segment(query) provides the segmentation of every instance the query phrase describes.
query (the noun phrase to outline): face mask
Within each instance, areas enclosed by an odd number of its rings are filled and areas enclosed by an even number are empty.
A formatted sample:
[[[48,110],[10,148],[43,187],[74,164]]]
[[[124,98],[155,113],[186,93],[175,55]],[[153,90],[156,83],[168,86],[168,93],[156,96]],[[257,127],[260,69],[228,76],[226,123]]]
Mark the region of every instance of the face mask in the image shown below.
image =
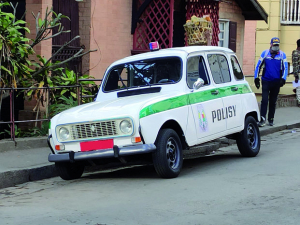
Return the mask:
[[[272,51],[279,51],[279,46],[277,45],[273,46],[271,48]]]

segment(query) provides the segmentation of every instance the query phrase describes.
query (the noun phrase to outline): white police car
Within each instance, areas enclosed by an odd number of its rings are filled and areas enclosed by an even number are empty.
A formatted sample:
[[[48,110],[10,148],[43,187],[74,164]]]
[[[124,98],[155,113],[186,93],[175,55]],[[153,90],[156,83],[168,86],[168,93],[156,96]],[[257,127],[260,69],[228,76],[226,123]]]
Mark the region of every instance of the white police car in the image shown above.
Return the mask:
[[[86,165],[97,165],[117,161],[124,163],[146,159],[151,159],[158,175],[164,178],[173,178],[178,176],[181,170],[183,162],[183,151],[187,152],[206,142],[226,136],[236,139],[238,148],[242,156],[253,157],[257,155],[260,149],[260,135],[257,123],[260,115],[256,98],[244,77],[236,56],[232,51],[226,48],[206,46],[197,46],[193,47],[172,48],[131,56],[117,61],[108,67],[96,98],[94,102],[78,106],[63,112],[52,118],[48,141],[50,147],[52,151],[48,158],[50,162],[54,162],[61,177],[66,180],[80,178]]]

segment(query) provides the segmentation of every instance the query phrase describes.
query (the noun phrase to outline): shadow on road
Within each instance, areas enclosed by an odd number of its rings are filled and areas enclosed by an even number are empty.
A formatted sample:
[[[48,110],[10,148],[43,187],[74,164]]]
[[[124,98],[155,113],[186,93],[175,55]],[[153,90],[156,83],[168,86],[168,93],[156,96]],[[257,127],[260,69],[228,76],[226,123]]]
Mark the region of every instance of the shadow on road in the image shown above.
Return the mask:
[[[158,177],[153,166],[154,165],[137,165],[126,167],[119,167],[109,168],[105,170],[88,172],[84,174],[83,178],[88,179],[92,179],[115,178],[131,178],[129,179],[136,178],[156,179],[160,177]],[[193,159],[188,159],[184,160],[182,171],[179,177],[184,176],[188,174],[190,169],[192,168],[198,171],[199,170],[204,171],[213,169],[225,163],[227,164],[234,160],[234,161],[239,160],[247,160],[251,158],[244,158],[238,153],[225,153],[227,154],[208,156],[209,157],[204,157]]]

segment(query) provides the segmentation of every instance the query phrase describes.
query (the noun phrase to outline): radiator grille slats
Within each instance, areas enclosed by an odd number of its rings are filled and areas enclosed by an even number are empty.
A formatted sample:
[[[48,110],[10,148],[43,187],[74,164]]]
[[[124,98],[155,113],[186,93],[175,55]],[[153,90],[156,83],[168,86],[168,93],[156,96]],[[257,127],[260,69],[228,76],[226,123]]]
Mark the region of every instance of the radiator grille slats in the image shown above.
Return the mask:
[[[98,122],[81,124],[75,124],[71,126],[71,131],[72,139],[74,140],[78,140],[91,138],[104,137],[114,136],[118,135],[118,131],[116,125],[116,121],[106,121],[102,122]]]

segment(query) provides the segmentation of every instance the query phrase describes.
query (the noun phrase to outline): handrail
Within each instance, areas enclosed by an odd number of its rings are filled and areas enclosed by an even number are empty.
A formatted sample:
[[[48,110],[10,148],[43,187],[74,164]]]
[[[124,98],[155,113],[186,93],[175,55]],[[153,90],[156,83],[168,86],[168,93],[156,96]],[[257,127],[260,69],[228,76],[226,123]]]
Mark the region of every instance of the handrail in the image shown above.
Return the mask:
[[[74,85],[61,86],[49,87],[29,87],[27,88],[23,87],[19,87],[15,88],[15,87],[4,88],[0,88],[0,92],[3,91],[9,91],[10,105],[10,121],[0,121],[0,124],[9,124],[11,125],[10,129],[11,129],[10,135],[11,133],[11,140],[15,142],[15,124],[18,123],[23,123],[38,122],[49,121],[50,119],[50,115],[47,116],[49,117],[45,119],[27,120],[16,121],[15,118],[15,95],[14,97],[15,91],[22,90],[39,90],[37,89],[44,90],[60,89],[65,88],[77,88],[77,92],[79,97],[78,100],[78,105],[82,104],[82,99],[85,98],[94,98],[94,95],[82,95],[82,86],[79,82],[88,81],[102,81],[102,79],[78,79],[78,84]],[[48,98],[49,96],[49,91],[48,93]],[[49,105],[46,106],[49,107]]]

